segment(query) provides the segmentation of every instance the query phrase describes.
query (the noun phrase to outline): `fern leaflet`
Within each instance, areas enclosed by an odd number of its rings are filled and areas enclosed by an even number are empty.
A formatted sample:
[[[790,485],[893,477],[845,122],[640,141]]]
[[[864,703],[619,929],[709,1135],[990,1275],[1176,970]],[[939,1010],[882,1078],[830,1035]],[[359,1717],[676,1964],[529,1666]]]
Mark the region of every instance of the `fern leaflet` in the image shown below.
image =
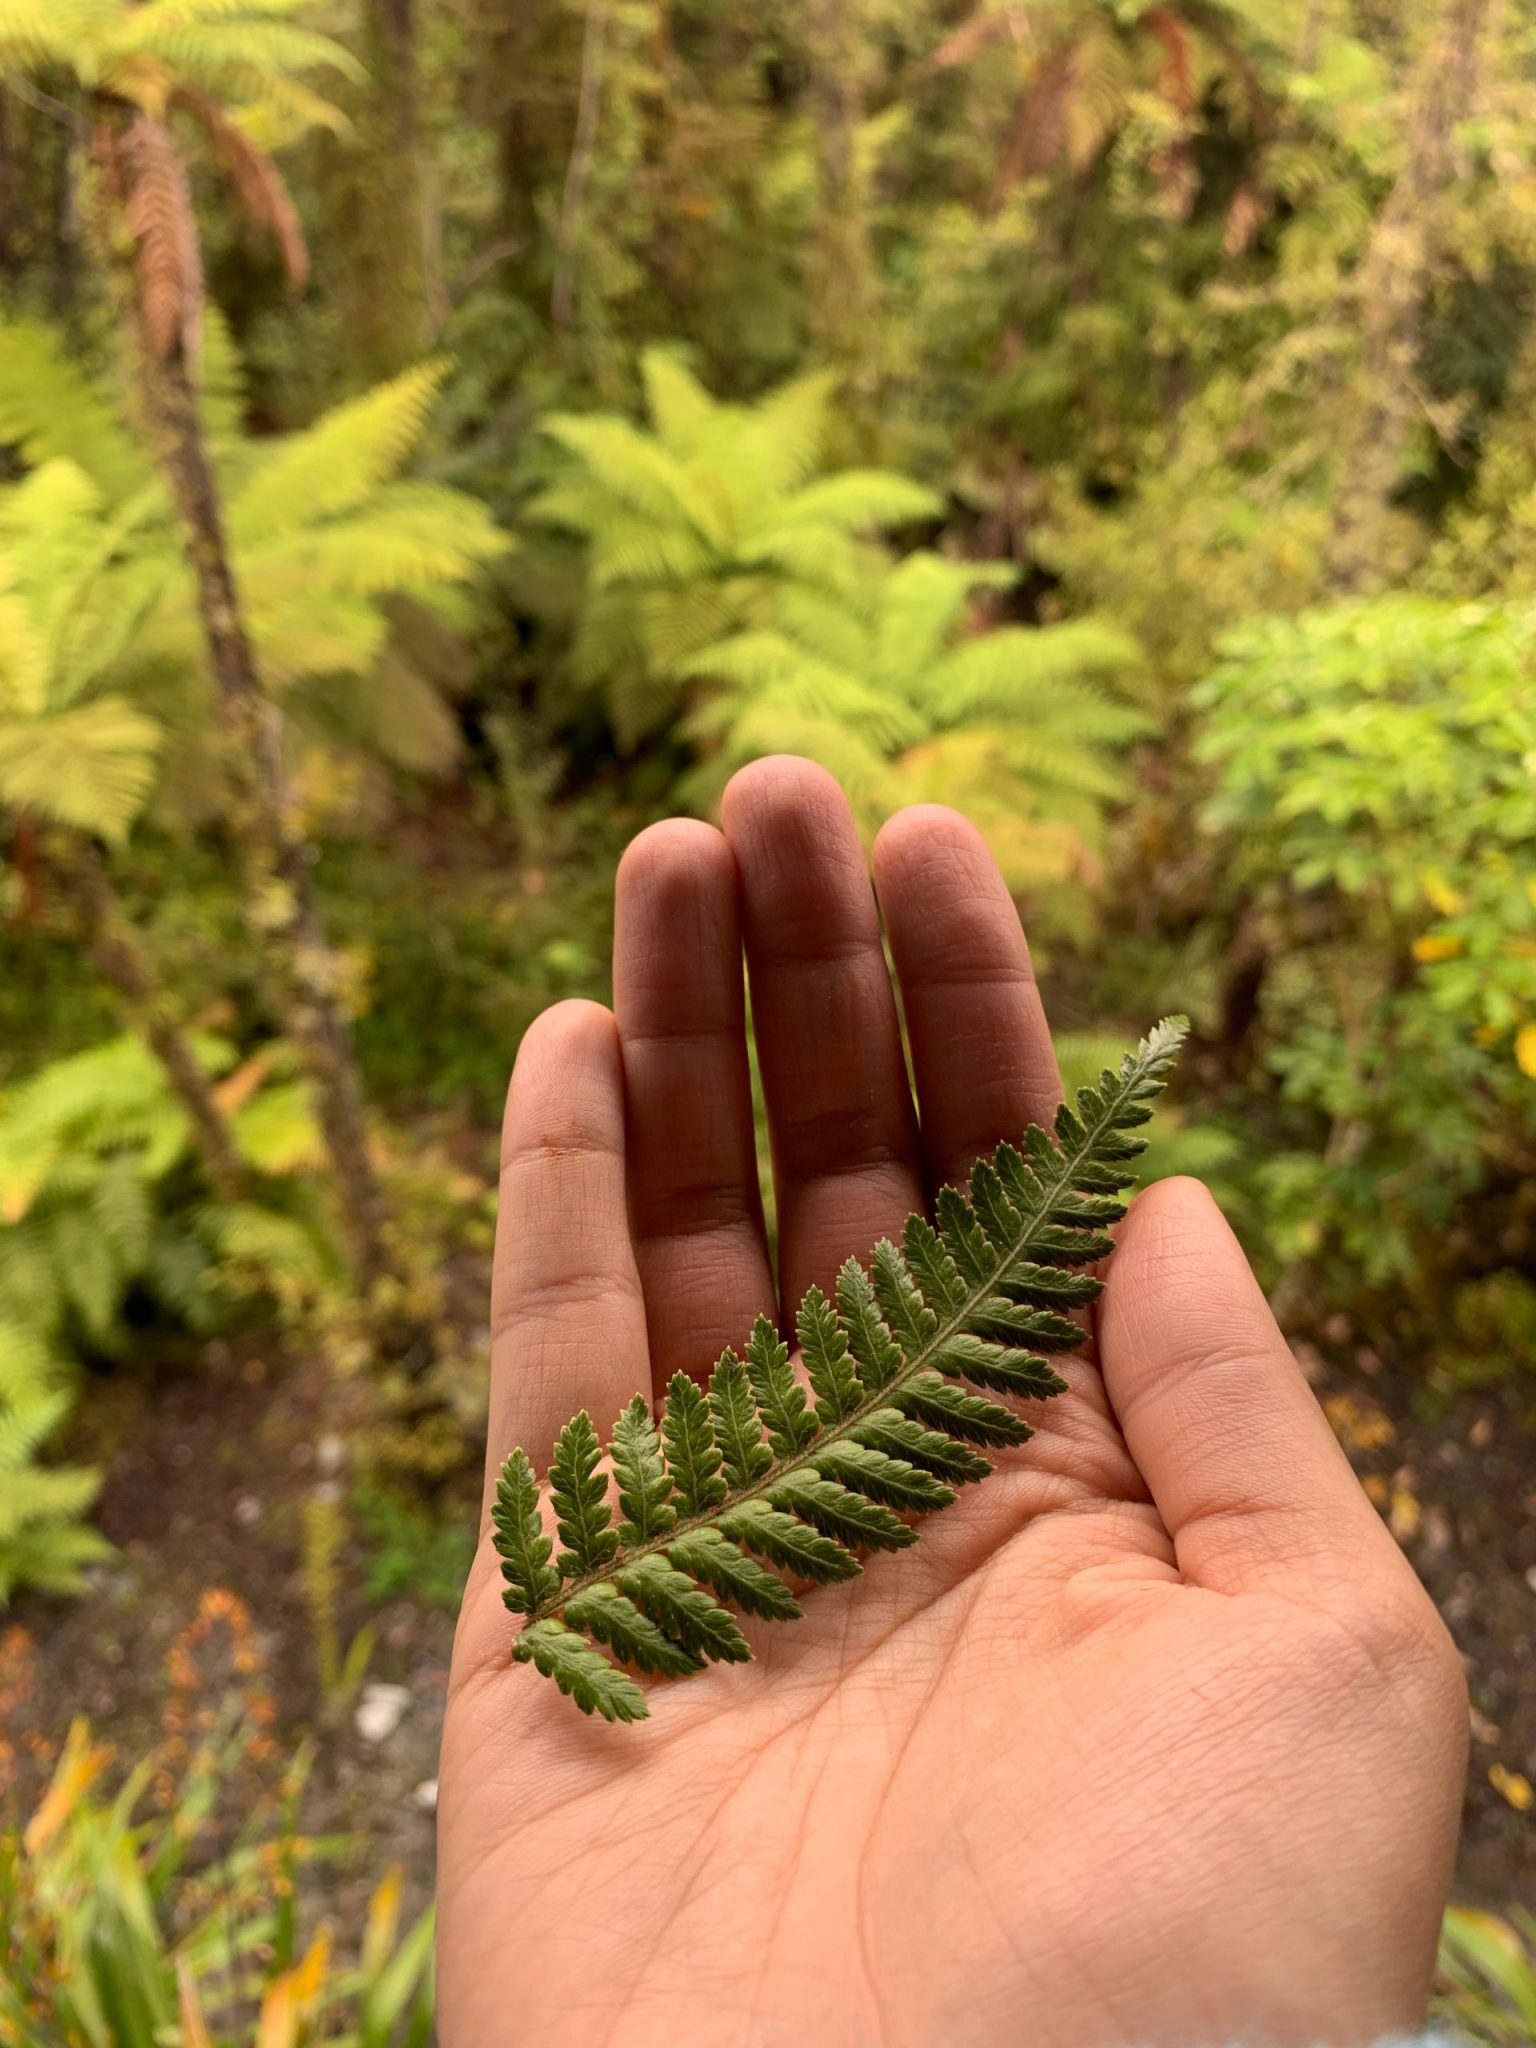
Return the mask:
[[[802,1609],[780,1572],[816,1585],[856,1577],[864,1551],[904,1549],[918,1539],[909,1517],[941,1509],[993,1469],[984,1451],[1023,1444],[1033,1432],[1023,1417],[990,1395],[1045,1400],[1065,1390],[1049,1359],[1083,1341],[1068,1311],[1091,1302],[1102,1283],[1085,1269],[1111,1253],[1106,1227],[1124,1213],[1146,1124],[1188,1027],[1171,1017],[1057,1114],[1053,1134],[1035,1127],[976,1166],[966,1195],[944,1188],[932,1223],[909,1217],[900,1247],[882,1240],[866,1268],[851,1259],[838,1274],[835,1303],[814,1287],[801,1304],[796,1323],[809,1396],[774,1325],[759,1317],[741,1357],[727,1349],[704,1390],[683,1373],[673,1378],[657,1425],[640,1395],[619,1416],[607,1454],[585,1410],[563,1427],[550,1466],[550,1496],[560,1548],[551,1537],[533,1466],[520,1448],[504,1463],[492,1523],[509,1607],[528,1617],[512,1654],[554,1680],[583,1712],[626,1723],[648,1717],[647,1695],[626,1669],[673,1678],[752,1654],[725,1602],[762,1619],[795,1619]]]

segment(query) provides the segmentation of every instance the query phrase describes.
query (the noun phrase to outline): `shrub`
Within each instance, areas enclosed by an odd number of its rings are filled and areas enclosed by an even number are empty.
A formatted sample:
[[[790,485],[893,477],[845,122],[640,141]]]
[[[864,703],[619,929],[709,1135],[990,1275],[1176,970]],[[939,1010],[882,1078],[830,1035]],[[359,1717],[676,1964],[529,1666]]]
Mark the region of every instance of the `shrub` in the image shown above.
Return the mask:
[[[1510,1196],[1530,1176],[1536,1132],[1536,689],[1536,612],[1524,605],[1457,605],[1401,596],[1257,624],[1228,640],[1223,664],[1195,693],[1207,721],[1197,749],[1218,776],[1205,819],[1263,936],[1265,956],[1256,1048],[1279,1093],[1278,1138],[1261,1178],[1274,1244],[1283,1259],[1337,1257],[1340,1282],[1430,1293],[1450,1266],[1517,1263],[1531,1251],[1531,1217]],[[1456,1226],[1481,1196],[1499,1204],[1498,1227]]]

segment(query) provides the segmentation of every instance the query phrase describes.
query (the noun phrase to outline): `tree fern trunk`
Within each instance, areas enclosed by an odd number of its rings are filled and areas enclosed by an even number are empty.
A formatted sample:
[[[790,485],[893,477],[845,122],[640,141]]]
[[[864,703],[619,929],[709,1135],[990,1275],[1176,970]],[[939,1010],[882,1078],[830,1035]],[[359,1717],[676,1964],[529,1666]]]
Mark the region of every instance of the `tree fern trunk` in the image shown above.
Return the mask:
[[[222,707],[229,788],[226,828],[240,861],[250,924],[276,979],[284,1028],[299,1049],[312,1085],[343,1212],[343,1223],[360,1283],[368,1291],[391,1271],[383,1197],[370,1159],[361,1079],[340,995],[340,965],[326,942],[311,883],[312,849],[289,823],[277,714],[261,690],[225,540],[217,486],[206,448],[185,350],[179,342],[167,353],[157,351],[146,333],[141,351],[146,405],[183,529],[186,554],[195,580],[200,620]]]
[[[851,371],[857,367],[870,333],[875,308],[869,241],[856,160],[857,135],[862,120],[861,87],[862,57],[854,0],[807,0],[806,30],[819,202],[817,227],[809,254],[808,301],[814,340],[829,359]]]
[[[360,51],[367,82],[344,96],[354,127],[350,137],[326,145],[321,196],[327,224],[326,237],[348,340],[348,364],[357,383],[365,386],[397,374],[420,355],[427,335],[423,164],[417,110],[417,38],[414,0],[366,0],[360,11]]]
[[[55,868],[62,892],[75,904],[84,924],[92,963],[104,981],[121,995],[131,1024],[152,1051],[187,1116],[194,1144],[210,1186],[222,1201],[236,1201],[246,1192],[248,1173],[234,1146],[229,1126],[185,1032],[168,1002],[133,924],[122,907],[103,862],[93,846],[81,841]]]
[[[1433,260],[1432,221],[1433,206],[1454,175],[1454,130],[1474,110],[1481,57],[1494,20],[1496,0],[1447,0],[1420,64],[1406,113],[1403,168],[1375,226],[1358,281],[1363,350],[1359,400],[1352,427],[1342,446],[1329,559],[1329,581],[1339,593],[1368,587],[1381,575],[1391,501],[1402,477],[1415,422],[1420,318]]]

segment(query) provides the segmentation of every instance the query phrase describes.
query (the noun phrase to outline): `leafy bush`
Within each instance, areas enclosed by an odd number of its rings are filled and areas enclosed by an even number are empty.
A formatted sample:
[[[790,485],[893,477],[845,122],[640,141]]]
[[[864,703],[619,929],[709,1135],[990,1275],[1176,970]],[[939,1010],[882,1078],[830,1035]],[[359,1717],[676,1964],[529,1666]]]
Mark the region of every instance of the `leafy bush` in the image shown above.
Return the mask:
[[[258,1294],[292,1308],[313,1299],[335,1271],[334,1256],[299,1181],[318,1157],[318,1138],[302,1085],[291,1078],[281,1045],[242,1062],[229,1042],[205,1033],[194,1040],[195,1051],[216,1086],[236,1147],[255,1174],[251,1200],[210,1202],[192,1172],[189,1121],[157,1060],[137,1038],[125,1036],[52,1062],[11,1086],[0,1101],[0,1448],[0,1606],[24,1585],[55,1594],[79,1591],[81,1567],[108,1553],[102,1538],[80,1524],[98,1489],[93,1471],[41,1466],[38,1456],[63,1427],[75,1402],[70,1376],[61,1359],[75,1353],[122,1357],[149,1314],[197,1330],[208,1330],[243,1298]]]
[[[237,1147],[274,1196],[273,1205],[209,1202],[181,1175],[191,1149],[187,1118],[156,1059],[137,1038],[124,1036],[53,1062],[11,1086],[0,1105],[0,1293],[8,1315],[55,1341],[109,1355],[123,1352],[130,1338],[124,1311],[135,1294],[176,1321],[206,1329],[240,1292],[313,1290],[329,1270],[323,1238],[300,1202],[280,1192],[284,1177],[302,1175],[318,1157],[318,1138],[302,1084],[291,1078],[281,1046],[239,1063],[235,1046],[209,1033],[194,1041],[200,1060],[219,1085]]]
[[[1290,1259],[1337,1252],[1351,1278],[1427,1291],[1448,1265],[1517,1262],[1529,1248],[1530,1218],[1513,1202],[1493,1232],[1457,1233],[1470,1201],[1516,1190],[1529,1176],[1536,1129],[1536,689],[1536,614],[1524,605],[1459,605],[1398,596],[1255,625],[1227,641],[1224,663],[1195,693],[1207,722],[1197,750],[1218,775],[1205,820],[1262,930],[1266,957],[1256,1047],[1278,1087],[1282,1134],[1261,1178],[1277,1250]]]

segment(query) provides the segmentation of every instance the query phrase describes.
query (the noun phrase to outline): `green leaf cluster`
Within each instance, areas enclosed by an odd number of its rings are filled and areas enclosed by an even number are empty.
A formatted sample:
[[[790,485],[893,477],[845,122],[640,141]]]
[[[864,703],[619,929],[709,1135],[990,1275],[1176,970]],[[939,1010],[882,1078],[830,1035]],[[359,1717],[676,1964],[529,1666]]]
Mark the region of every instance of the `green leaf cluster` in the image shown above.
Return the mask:
[[[192,1046],[209,1079],[229,1078],[242,1099],[231,1103],[230,1130],[242,1158],[254,1169],[263,1200],[219,1204],[189,1197],[180,1177],[191,1153],[187,1119],[155,1057],[136,1036],[123,1036],[48,1063],[12,1085],[0,1106],[0,1292],[7,1314],[51,1343],[83,1347],[99,1355],[121,1355],[129,1340],[122,1313],[130,1295],[140,1291],[173,1318],[206,1330],[239,1294],[259,1281],[281,1298],[311,1295],[332,1271],[333,1255],[303,1198],[303,1178],[315,1165],[319,1141],[306,1093],[279,1049],[246,1075],[238,1072],[235,1047],[214,1035],[201,1034]]]
[[[29,471],[0,492],[0,804],[113,841],[121,840],[156,795],[171,820],[207,810],[215,714],[194,594],[164,488],[129,431],[113,384],[92,378],[45,325],[0,320],[0,435],[21,449]],[[351,750],[418,773],[447,767],[460,742],[443,690],[452,669],[428,634],[402,631],[402,605],[455,624],[460,594],[507,545],[487,510],[464,492],[401,475],[418,451],[446,365],[430,362],[339,406],[293,436],[255,438],[244,432],[239,367],[222,327],[209,320],[203,405],[248,625],[267,685],[311,744]]]
[[[803,1380],[779,1331],[760,1317],[741,1355],[727,1349],[704,1388],[682,1373],[671,1381],[658,1423],[641,1395],[624,1410],[605,1448],[587,1412],[561,1430],[548,1477],[553,1535],[533,1466],[520,1448],[506,1459],[496,1489],[492,1525],[508,1606],[527,1617],[512,1654],[552,1680],[584,1712],[620,1722],[645,1718],[650,1709],[632,1671],[672,1679],[752,1655],[735,1615],[791,1620],[801,1613],[796,1583],[829,1584],[857,1576],[863,1552],[904,1550],[918,1539],[912,1518],[941,1509],[993,1468],[984,1451],[1026,1443],[1032,1426],[999,1396],[1038,1402],[1065,1390],[1050,1360],[1083,1342],[1072,1312],[1092,1303],[1102,1284],[1088,1268],[1111,1253],[1108,1226],[1123,1214],[1151,1109],[1184,1040],[1184,1019],[1169,1019],[1058,1112],[1052,1133],[1036,1127],[974,1168],[967,1195],[945,1187],[933,1223],[909,1217],[901,1246],[882,1240],[866,1268],[851,1258],[838,1273],[835,1302],[813,1287],[795,1318]]]
[[[1221,662],[1194,693],[1203,724],[1195,751],[1214,777],[1202,820],[1231,883],[1246,893],[1282,965],[1264,979],[1255,1043],[1277,1082],[1294,1137],[1273,1146],[1259,1173],[1277,1243],[1288,1258],[1339,1254],[1352,1280],[1434,1292],[1449,1228],[1483,1190],[1519,1180],[1536,1122],[1536,832],[1532,774],[1536,753],[1536,625],[1523,602],[1460,602],[1403,594],[1256,622],[1227,638]]]
[[[621,745],[677,715],[700,760],[684,792],[707,803],[735,767],[766,752],[799,751],[832,769],[871,825],[904,802],[937,799],[965,807],[986,830],[1015,886],[1085,879],[1101,847],[1104,811],[1130,788],[1114,757],[1151,726],[1120,689],[1139,652],[1126,633],[1096,618],[1034,628],[990,622],[986,598],[1018,580],[1010,564],[954,560],[925,549],[895,559],[878,536],[932,522],[943,509],[935,495],[900,474],[872,469],[823,469],[834,386],[824,375],[795,381],[751,406],[718,402],[674,356],[653,348],[641,360],[652,424],[648,430],[615,415],[551,415],[543,425],[566,459],[530,510],[584,541],[586,578],[574,651],[578,678],[605,686]]]
[[[58,1366],[36,1333],[13,1320],[0,1321],[0,1608],[20,1585],[55,1594],[79,1593],[86,1567],[111,1555],[111,1546],[83,1521],[99,1490],[100,1475],[91,1468],[40,1464],[40,1456],[65,1423],[75,1403]]]

